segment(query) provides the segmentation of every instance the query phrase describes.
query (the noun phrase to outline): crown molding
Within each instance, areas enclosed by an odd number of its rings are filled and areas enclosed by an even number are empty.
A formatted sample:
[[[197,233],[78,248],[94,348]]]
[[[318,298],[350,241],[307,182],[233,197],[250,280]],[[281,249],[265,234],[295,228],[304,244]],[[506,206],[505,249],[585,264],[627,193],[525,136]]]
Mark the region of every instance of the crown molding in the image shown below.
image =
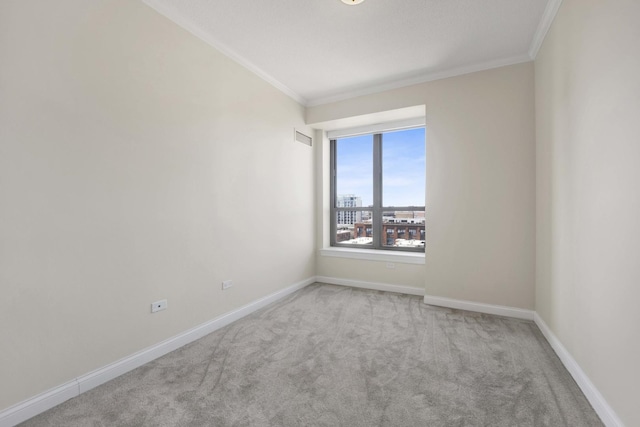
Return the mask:
[[[361,96],[370,95],[390,90],[443,79],[472,73],[532,61],[528,54],[475,64],[436,72],[430,72],[419,75],[378,84],[352,90],[347,90],[339,94],[323,97],[308,99],[307,106],[311,107],[340,101]]]
[[[307,106],[307,100],[274,78],[247,59],[240,55],[230,48],[201,29],[185,18],[158,2],[153,0],[142,0],[142,2],[159,13],[222,53],[273,86],[303,106]]]
[[[201,40],[213,47],[237,63],[250,71],[303,106],[310,107],[337,102],[356,97],[374,94],[390,90],[486,70],[527,62],[534,59],[560,7],[562,0],[549,0],[535,34],[531,45],[528,54],[521,55],[434,72],[428,72],[404,78],[399,78],[384,82],[363,87],[347,89],[337,94],[308,99],[300,95],[241,55],[162,3],[155,0],[142,0],[142,2]]]
[[[552,24],[558,12],[563,0],[549,0],[548,2],[533,39],[529,51],[529,57],[534,61]]]

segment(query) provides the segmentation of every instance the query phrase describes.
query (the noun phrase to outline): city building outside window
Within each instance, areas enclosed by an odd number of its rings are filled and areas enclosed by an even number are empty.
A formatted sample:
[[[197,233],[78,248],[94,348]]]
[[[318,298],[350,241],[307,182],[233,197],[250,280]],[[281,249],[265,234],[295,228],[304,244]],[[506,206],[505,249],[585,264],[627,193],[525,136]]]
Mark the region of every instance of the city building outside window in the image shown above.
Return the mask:
[[[331,139],[331,246],[423,252],[425,247],[425,184],[426,178],[425,127],[414,128]]]

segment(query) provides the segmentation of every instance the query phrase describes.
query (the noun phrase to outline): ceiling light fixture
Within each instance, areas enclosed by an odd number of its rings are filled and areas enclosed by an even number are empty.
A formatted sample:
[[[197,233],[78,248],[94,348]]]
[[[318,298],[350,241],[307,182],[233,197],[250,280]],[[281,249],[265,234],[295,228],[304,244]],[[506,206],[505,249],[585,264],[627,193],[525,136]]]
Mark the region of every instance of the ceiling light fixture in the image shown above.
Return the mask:
[[[361,3],[365,0],[341,0],[344,4],[351,5],[356,5]]]

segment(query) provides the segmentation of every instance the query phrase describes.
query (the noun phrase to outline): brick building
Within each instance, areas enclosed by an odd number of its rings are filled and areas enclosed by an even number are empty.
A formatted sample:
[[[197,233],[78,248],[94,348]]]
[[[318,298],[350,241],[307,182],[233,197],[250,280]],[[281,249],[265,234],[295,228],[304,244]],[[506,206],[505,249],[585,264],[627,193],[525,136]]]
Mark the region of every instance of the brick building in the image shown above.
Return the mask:
[[[383,225],[382,244],[388,246],[424,246],[425,234],[425,229],[424,218],[385,218]],[[371,221],[365,221],[354,224],[353,235],[354,238],[365,237],[373,237],[373,228]]]

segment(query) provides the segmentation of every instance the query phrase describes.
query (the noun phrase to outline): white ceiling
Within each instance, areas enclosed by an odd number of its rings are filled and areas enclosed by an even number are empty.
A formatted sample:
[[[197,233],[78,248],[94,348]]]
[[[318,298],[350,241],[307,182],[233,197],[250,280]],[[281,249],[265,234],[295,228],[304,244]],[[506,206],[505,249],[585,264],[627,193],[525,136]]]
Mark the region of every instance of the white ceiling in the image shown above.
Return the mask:
[[[305,105],[315,105],[420,82],[531,60],[535,55],[561,0],[367,0],[356,6],[345,5],[339,0],[142,0],[147,4],[239,62]]]

